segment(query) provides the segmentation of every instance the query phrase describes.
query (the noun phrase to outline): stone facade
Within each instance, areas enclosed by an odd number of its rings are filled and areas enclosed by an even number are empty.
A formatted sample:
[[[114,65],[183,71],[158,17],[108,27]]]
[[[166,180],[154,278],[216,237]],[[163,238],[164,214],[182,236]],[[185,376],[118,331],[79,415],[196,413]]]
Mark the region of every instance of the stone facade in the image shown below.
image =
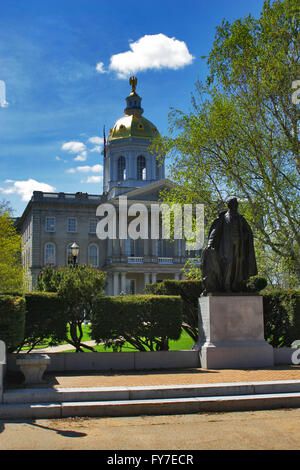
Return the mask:
[[[166,279],[180,279],[184,277],[182,269],[186,261],[184,241],[179,239],[172,243],[167,240],[140,239],[136,240],[124,239],[100,239],[95,232],[99,219],[96,215],[97,207],[104,203],[113,204],[118,212],[119,195],[127,196],[128,206],[138,202],[149,206],[159,200],[159,192],[171,186],[171,182],[165,179],[164,162],[157,163],[157,157],[148,150],[152,139],[159,134],[154,124],[142,116],[141,99],[133,89],[131,93],[126,99],[126,106],[123,117],[114,124],[104,145],[104,175],[102,195],[93,195],[79,192],[75,194],[34,192],[18,224],[23,238],[23,263],[28,272],[30,287],[33,287],[42,268],[47,265],[66,266],[69,262],[69,248],[75,241],[79,247],[78,264],[91,264],[98,268],[107,272],[107,294],[116,295],[120,293],[143,293],[146,284]],[[149,235],[151,231],[151,221],[149,220]]]
[[[28,271],[30,282],[30,288],[34,286],[37,277],[43,267],[50,264],[57,267],[62,266],[67,266],[70,261],[68,249],[75,241],[79,247],[78,264],[90,264],[107,272],[107,294],[116,295],[121,292],[132,293],[143,293],[146,284],[166,279],[180,279],[185,278],[182,269],[186,261],[184,240],[177,240],[173,242],[166,240],[139,239],[134,241],[129,239],[99,239],[96,233],[96,226],[100,218],[96,216],[97,207],[103,203],[108,202],[115,205],[118,214],[118,198],[107,199],[105,195],[46,193],[35,191],[19,223],[23,241],[23,262]],[[152,199],[157,192],[170,183],[165,179],[144,188],[126,193],[128,206],[141,201],[147,206],[158,200],[148,200],[152,193]],[[151,231],[151,222],[149,218],[149,234]]]

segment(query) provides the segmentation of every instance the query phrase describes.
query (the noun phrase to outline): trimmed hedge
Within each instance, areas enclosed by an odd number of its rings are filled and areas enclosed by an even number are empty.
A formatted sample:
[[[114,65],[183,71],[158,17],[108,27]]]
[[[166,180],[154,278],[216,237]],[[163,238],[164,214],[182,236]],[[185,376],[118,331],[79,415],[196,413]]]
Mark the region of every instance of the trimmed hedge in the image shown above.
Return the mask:
[[[300,338],[300,290],[275,290],[273,291],[267,291],[263,292],[264,318],[265,337],[270,344],[274,347],[290,346],[293,341]]]
[[[104,341],[106,346],[112,346],[114,350],[121,350],[124,343],[128,342],[135,348],[141,351],[168,350],[168,339],[178,340],[181,334],[182,314],[183,303],[180,297],[176,296],[130,295],[113,297],[107,296],[102,297],[97,300],[94,306],[94,314],[92,318],[91,333],[91,338],[97,342]]]
[[[198,300],[204,289],[202,281],[194,280],[184,280],[180,281],[172,280],[165,280],[159,283],[150,284],[146,286],[146,292],[156,295],[179,295],[183,301],[183,320],[182,327],[196,343],[198,339]]]
[[[25,294],[26,306],[26,312],[24,336],[18,345],[19,351],[26,343],[33,348],[38,344],[46,340],[48,345],[55,345],[65,340],[67,332],[67,325],[66,316],[64,313],[64,303],[58,296],[56,293],[33,292]]]
[[[24,334],[25,320],[26,308],[25,299],[19,296],[7,295],[0,295],[0,339],[5,342],[7,351],[10,352],[14,351],[18,344],[23,340]]]

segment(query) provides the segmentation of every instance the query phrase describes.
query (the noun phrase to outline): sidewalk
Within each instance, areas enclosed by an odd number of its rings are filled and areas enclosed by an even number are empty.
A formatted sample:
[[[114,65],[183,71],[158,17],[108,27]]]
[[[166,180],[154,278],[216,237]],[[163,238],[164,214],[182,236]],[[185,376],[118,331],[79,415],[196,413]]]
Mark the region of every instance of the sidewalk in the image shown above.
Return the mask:
[[[248,369],[236,369],[208,370],[199,368],[189,369],[154,370],[132,371],[89,371],[45,373],[45,386],[57,388],[105,387],[134,386],[175,385],[181,385],[240,382],[253,382],[285,380],[300,380],[300,365],[285,365],[268,368]],[[67,351],[75,348],[69,344],[62,345],[33,350],[30,354],[41,353],[41,354]],[[84,343],[92,346],[96,344],[94,341],[85,341]],[[89,354],[88,352],[78,354]]]
[[[249,382],[292,380],[300,380],[300,366],[276,366],[272,368],[241,370],[233,370],[229,369],[217,370],[192,369],[170,370],[125,371],[104,372],[86,371],[85,373],[79,372],[74,372],[51,374],[46,374],[46,379],[49,385],[55,388],[107,387],[130,386],[178,385],[184,385],[214,383]]]
[[[293,380],[300,380],[300,365],[285,365],[268,368],[248,369],[235,369],[209,370],[198,368],[188,369],[155,370],[133,371],[89,371],[45,373],[45,386],[57,388],[68,388],[138,386],[173,385],[189,385],[196,384],[250,382]],[[40,353],[61,352],[74,349],[73,345],[67,344],[57,346],[33,350],[30,354]],[[85,344],[92,346],[96,344],[94,341],[86,341]],[[88,352],[78,354],[89,354]],[[10,383],[10,387],[15,385]]]

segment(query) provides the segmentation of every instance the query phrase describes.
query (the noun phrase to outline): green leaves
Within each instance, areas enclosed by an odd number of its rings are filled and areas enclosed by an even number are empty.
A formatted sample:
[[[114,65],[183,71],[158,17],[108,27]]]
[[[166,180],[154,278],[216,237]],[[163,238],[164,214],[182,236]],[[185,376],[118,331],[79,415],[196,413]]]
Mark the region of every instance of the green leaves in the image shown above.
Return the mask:
[[[82,324],[86,318],[91,318],[94,312],[94,306],[96,301],[103,293],[106,281],[106,274],[91,266],[81,265],[74,266],[62,267],[55,270],[51,267],[46,267],[39,276],[37,283],[37,289],[42,291],[58,293],[58,298],[64,303],[64,316],[70,328],[71,340],[66,337],[65,340],[74,346],[77,352],[82,350],[81,340],[83,335]]]
[[[24,277],[21,259],[21,236],[17,234],[12,218],[6,213],[0,211],[0,287],[0,291],[3,292],[23,291],[23,283]]]
[[[182,312],[182,300],[177,296],[168,296],[162,295],[158,296],[148,295],[129,295],[127,296],[118,296],[112,297],[104,296],[96,301],[95,310],[92,323],[92,330],[91,337],[97,342],[104,341],[106,346],[112,346],[114,350],[121,350],[123,345],[127,342],[140,351],[168,350],[168,339],[178,340],[181,334]]]
[[[254,231],[257,250],[268,250],[268,256],[281,257],[281,270],[288,269],[289,276],[270,276],[262,269],[261,274],[268,277],[271,283],[289,284],[289,279],[300,279],[300,202],[299,111],[291,99],[293,80],[300,76],[299,5],[298,0],[265,1],[260,18],[256,19],[250,16],[232,22],[225,21],[218,27],[214,44],[208,58],[209,74],[206,84],[197,82],[192,100],[193,110],[187,114],[172,109],[169,116],[171,132],[169,137],[163,138],[158,145],[162,154],[168,154],[170,177],[178,186],[162,195],[163,200],[169,203],[183,202],[204,203],[207,227],[220,210],[225,208],[225,200],[234,194],[239,200],[241,211]]]

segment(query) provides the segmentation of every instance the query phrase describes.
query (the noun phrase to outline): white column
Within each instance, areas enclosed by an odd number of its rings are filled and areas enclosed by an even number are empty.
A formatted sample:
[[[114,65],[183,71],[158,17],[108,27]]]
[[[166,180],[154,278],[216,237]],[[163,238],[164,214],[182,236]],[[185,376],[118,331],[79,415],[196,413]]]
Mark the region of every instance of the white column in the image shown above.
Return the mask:
[[[186,276],[183,272],[181,275],[181,279],[184,280],[186,279]]]
[[[112,282],[112,277],[110,273],[108,273],[107,276],[106,294],[106,295],[110,296],[113,295]]]
[[[112,295],[119,295],[120,291],[119,293],[119,272],[114,272],[113,275],[113,290],[114,294]]]
[[[150,283],[150,273],[146,272],[144,274],[144,285],[146,288],[146,285]]]
[[[157,273],[152,273],[152,283],[156,283],[157,282],[156,279]]]
[[[180,280],[179,279],[180,274],[179,273],[175,273],[174,275],[174,279],[176,280]]]
[[[121,274],[121,291],[124,293],[126,293],[126,274],[127,273],[123,272]]]

